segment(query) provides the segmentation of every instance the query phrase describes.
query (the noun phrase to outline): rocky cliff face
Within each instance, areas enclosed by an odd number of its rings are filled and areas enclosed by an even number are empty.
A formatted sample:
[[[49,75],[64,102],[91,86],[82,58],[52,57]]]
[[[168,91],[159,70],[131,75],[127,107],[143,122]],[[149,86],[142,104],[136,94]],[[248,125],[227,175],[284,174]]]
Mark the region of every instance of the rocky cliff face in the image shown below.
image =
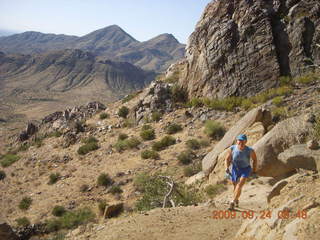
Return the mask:
[[[232,95],[248,96],[278,85],[278,77],[283,76],[296,76],[307,70],[313,63],[320,64],[320,48],[316,45],[320,43],[320,2],[315,0],[273,0],[247,0],[235,1],[229,0],[223,1],[217,0],[209,3],[189,40],[187,47],[187,70],[184,78],[180,80],[181,84],[188,87],[190,93],[200,96],[217,97],[219,98]]]

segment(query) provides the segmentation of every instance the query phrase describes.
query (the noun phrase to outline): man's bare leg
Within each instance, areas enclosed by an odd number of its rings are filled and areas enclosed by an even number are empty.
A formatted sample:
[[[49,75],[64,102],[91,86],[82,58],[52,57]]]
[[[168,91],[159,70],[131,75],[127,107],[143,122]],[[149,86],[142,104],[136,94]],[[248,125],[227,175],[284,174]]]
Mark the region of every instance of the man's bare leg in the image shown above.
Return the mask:
[[[244,184],[245,184],[246,178],[242,177],[241,176],[239,183],[238,181],[234,190],[234,200],[232,201],[237,202],[241,194],[241,191]]]

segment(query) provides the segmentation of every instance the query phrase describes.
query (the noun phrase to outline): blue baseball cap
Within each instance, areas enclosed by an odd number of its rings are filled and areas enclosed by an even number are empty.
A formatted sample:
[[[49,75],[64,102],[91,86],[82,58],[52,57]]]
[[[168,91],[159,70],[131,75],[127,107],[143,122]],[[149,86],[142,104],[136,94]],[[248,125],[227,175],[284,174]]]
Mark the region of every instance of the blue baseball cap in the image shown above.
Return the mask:
[[[247,140],[247,136],[245,134],[242,134],[238,135],[236,139],[242,141],[246,141]]]

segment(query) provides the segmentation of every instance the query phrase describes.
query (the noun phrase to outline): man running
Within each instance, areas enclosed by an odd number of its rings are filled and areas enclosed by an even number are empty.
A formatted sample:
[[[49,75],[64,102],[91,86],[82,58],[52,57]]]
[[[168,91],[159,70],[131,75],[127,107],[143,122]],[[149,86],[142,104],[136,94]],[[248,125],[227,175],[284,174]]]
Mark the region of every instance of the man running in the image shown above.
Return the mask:
[[[241,134],[235,139],[237,140],[236,145],[232,145],[229,149],[228,153],[225,160],[226,168],[226,173],[231,175],[231,180],[233,184],[234,188],[234,195],[233,199],[230,204],[230,210],[233,210],[235,206],[238,207],[239,201],[239,196],[240,198],[242,188],[246,180],[249,176],[251,172],[254,176],[256,173],[257,163],[257,159],[255,151],[250,147],[246,146],[247,138],[246,134]],[[250,163],[250,157],[253,160],[252,169]],[[229,166],[232,162],[232,169],[230,174]]]

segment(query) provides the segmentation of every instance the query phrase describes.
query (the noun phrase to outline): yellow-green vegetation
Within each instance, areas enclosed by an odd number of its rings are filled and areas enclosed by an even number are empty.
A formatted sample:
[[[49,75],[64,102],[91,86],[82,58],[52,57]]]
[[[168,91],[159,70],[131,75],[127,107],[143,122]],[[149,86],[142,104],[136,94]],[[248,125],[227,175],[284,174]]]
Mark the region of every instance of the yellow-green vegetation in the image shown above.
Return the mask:
[[[294,81],[302,84],[308,84],[312,82],[318,81],[320,78],[320,74],[314,73],[315,72],[310,72],[308,73],[307,73],[301,76],[294,78]]]
[[[128,102],[140,94],[140,91],[136,91],[138,92],[132,93],[128,95],[122,99],[122,103],[124,103]]]
[[[123,192],[124,191],[120,188],[121,187],[117,185],[113,185],[110,189],[109,192],[114,195],[117,194],[119,194]]]
[[[57,231],[61,229],[71,229],[75,228],[80,225],[85,224],[94,220],[95,218],[95,214],[88,208],[83,208],[76,210],[72,211],[68,211],[61,216],[62,217],[52,219],[47,221],[46,224],[46,229],[48,232],[52,232]]]
[[[19,156],[14,154],[9,153],[4,155],[1,158],[0,163],[2,167],[7,167],[11,165],[20,159],[20,157]]]
[[[19,218],[15,220],[19,228],[20,227],[26,227],[30,225],[31,224],[29,219],[26,217],[21,217],[23,218]]]
[[[176,84],[172,86],[170,90],[171,90],[171,97],[173,102],[176,103],[186,103],[188,100],[188,93],[186,89],[181,86],[177,84]]]
[[[290,115],[287,108],[285,107],[275,107],[277,108],[273,108],[272,111],[272,115],[273,115],[275,119],[281,119],[286,118]]]
[[[192,176],[197,173],[201,171],[202,169],[200,161],[199,163],[193,164],[189,166],[186,166],[183,170],[184,176],[188,177]]]
[[[117,143],[114,144],[115,149],[119,152],[129,149],[137,148],[140,143],[141,143],[139,139],[135,137],[131,137],[123,140],[118,140]]]
[[[101,121],[102,120],[109,118],[109,114],[105,112],[101,113],[100,113],[99,117]]]
[[[174,134],[178,132],[182,131],[182,126],[179,124],[174,123],[170,123],[169,125],[165,127],[165,132],[168,134]]]
[[[212,198],[226,190],[227,188],[224,184],[221,183],[221,184],[212,185],[208,185],[205,189],[206,194],[210,197]]]
[[[176,143],[176,139],[174,137],[170,136],[167,136],[163,137],[160,141],[156,142],[154,142],[152,146],[152,150],[157,151],[161,151],[165,149],[171,145],[174,145]]]
[[[151,113],[151,120],[154,122],[159,122],[163,114],[162,114],[159,112],[155,111]]]
[[[52,173],[51,175],[50,173],[48,184],[51,185],[55,184],[60,178],[60,174],[58,173]]]
[[[186,151],[184,151],[179,154],[177,158],[181,164],[186,165],[191,163],[194,157],[194,153],[192,151],[188,150]]]
[[[145,150],[141,152],[141,157],[144,159],[159,159],[160,157],[158,152],[151,150]]]
[[[80,147],[79,148],[77,152],[79,153],[77,154],[84,155],[90,152],[98,149],[99,147],[97,143],[98,141],[95,137],[91,136],[87,138],[82,141],[85,144]]]
[[[108,187],[109,186],[112,184],[112,180],[108,174],[104,173],[102,173],[102,175],[101,173],[97,179],[97,185],[100,186]]]
[[[147,129],[143,130],[143,128],[141,132],[140,131],[140,136],[143,140],[148,141],[146,140],[151,140],[155,139],[155,133],[154,129]]]
[[[179,71],[175,71],[170,77],[164,78],[164,81],[168,83],[174,83],[178,82],[179,78]],[[162,78],[164,77],[162,76],[161,76]]]
[[[128,138],[128,135],[124,133],[120,133],[118,136],[118,139],[119,141],[124,140]]]
[[[139,211],[148,210],[159,207],[162,207],[164,196],[169,192],[168,180],[161,177],[161,173],[157,173],[153,175],[149,175],[145,173],[141,173],[136,176],[134,180],[134,185],[138,191],[142,192],[142,197],[136,202],[135,209]],[[176,183],[171,195],[169,199],[172,199],[176,206],[183,206],[192,205],[201,201],[202,197],[197,190],[192,187],[184,185],[183,183]],[[170,206],[170,203],[167,203],[166,207]]]
[[[20,201],[19,206],[18,204],[19,209],[24,210],[28,210],[32,203],[32,199],[29,197],[25,197]]]
[[[57,216],[55,217],[60,217],[66,213],[66,209],[62,206],[55,206],[52,211],[52,215]]]
[[[204,133],[208,136],[213,139],[217,139],[217,140],[221,139],[224,135],[226,130],[225,129],[222,125],[222,124],[216,121],[212,120],[208,120],[205,122],[205,126]]]
[[[186,141],[186,145],[187,147],[188,148],[192,150],[197,150],[201,148],[201,144],[199,140],[195,139],[190,139]]]
[[[283,97],[282,96],[278,96],[274,98],[273,97],[272,102],[273,104],[279,107],[280,106],[282,105],[283,101]]]
[[[127,118],[128,114],[129,114],[129,110],[126,106],[122,106],[118,111],[118,115],[123,118]]]
[[[50,138],[53,137],[58,137],[62,136],[62,132],[58,131],[54,131],[52,132],[51,132],[46,136]]]
[[[280,77],[279,78],[280,86],[286,86],[292,83],[292,78],[289,76],[282,76]]]
[[[2,170],[0,170],[0,181],[6,178],[6,173]]]

